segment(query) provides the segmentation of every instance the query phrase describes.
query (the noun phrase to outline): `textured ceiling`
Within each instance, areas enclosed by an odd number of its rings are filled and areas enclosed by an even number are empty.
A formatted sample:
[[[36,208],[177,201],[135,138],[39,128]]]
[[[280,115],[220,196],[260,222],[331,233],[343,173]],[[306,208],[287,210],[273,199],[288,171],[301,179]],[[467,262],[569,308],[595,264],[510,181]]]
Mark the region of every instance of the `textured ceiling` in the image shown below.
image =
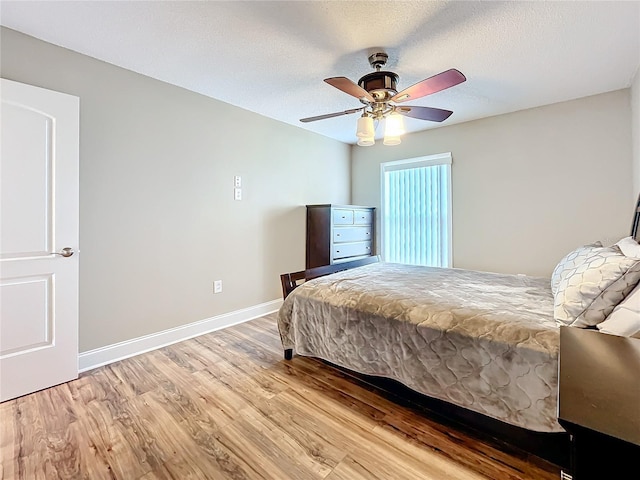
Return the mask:
[[[356,81],[371,70],[366,57],[371,53],[382,50],[390,56],[386,68],[400,75],[399,90],[452,67],[464,72],[468,81],[444,91],[407,103],[453,110],[454,114],[442,124],[409,118],[404,121],[408,131],[417,131],[629,87],[640,62],[640,1],[499,2],[495,1],[415,1],[411,2],[313,1],[276,2],[268,1],[155,1],[80,1],[0,1],[0,24],[70,49],[347,143],[354,143],[357,114],[302,124],[298,119],[362,106],[358,100],[322,82],[325,77],[344,76]]]

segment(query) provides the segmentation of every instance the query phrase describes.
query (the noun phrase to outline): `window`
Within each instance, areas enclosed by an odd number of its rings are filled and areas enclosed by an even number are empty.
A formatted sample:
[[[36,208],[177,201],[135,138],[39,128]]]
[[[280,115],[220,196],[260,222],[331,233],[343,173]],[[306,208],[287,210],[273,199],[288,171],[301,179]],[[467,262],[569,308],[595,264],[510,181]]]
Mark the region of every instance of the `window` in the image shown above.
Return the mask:
[[[381,163],[382,201],[382,245],[383,259],[388,262],[443,267],[450,267],[452,263],[451,218],[451,153]]]

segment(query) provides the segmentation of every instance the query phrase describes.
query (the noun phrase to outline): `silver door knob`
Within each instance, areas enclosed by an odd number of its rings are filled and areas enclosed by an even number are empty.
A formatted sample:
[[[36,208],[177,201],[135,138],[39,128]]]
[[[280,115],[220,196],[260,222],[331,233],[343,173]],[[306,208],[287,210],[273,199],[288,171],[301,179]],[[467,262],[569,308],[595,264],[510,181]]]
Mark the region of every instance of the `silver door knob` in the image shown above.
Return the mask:
[[[59,252],[51,252],[52,255],[59,255],[63,257],[69,257],[73,255],[74,254],[74,250],[73,249],[69,247],[65,247]]]

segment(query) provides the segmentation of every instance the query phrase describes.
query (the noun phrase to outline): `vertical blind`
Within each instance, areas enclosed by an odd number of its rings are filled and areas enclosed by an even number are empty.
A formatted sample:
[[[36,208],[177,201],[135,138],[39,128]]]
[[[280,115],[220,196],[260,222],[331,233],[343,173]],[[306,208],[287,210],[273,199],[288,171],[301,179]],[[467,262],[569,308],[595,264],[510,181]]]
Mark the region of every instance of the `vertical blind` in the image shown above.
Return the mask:
[[[384,182],[383,187],[384,202],[383,221],[383,248],[384,260],[389,262],[442,267],[449,267],[451,262],[450,221],[450,164],[444,164],[414,167],[407,163],[406,168],[383,169]]]

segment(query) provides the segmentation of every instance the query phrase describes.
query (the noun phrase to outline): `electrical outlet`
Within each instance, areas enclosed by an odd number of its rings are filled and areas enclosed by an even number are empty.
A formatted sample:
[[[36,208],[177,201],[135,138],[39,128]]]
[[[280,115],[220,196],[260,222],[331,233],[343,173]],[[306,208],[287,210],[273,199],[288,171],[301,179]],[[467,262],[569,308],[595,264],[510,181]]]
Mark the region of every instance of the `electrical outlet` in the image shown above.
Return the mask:
[[[213,293],[215,294],[223,292],[222,291],[222,280],[217,280],[215,281],[214,282]]]
[[[234,188],[234,199],[237,200],[242,200],[242,189],[240,188]]]
[[[239,188],[242,186],[241,183],[241,177],[239,176],[234,176],[234,187]]]

